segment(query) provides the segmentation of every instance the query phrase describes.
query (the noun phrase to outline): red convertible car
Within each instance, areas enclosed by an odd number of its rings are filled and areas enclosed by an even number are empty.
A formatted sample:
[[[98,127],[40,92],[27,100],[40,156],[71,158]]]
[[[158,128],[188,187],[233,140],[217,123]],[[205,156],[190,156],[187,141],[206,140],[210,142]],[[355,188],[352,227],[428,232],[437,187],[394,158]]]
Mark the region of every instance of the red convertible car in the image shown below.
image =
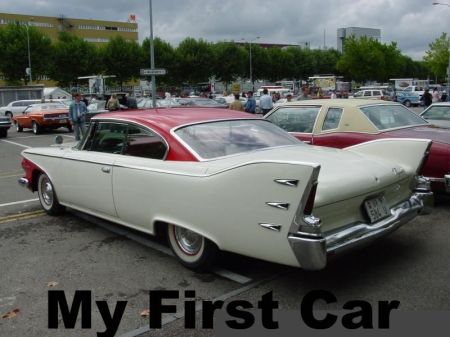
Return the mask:
[[[325,99],[327,100],[302,101],[292,102],[278,106],[268,113],[265,118],[289,132],[299,139],[309,144],[339,148],[344,148],[358,144],[383,138],[410,138],[429,139],[433,141],[430,151],[423,168],[422,174],[430,180],[433,191],[450,193],[450,130],[434,126],[410,110],[398,103],[382,101],[366,100]]]

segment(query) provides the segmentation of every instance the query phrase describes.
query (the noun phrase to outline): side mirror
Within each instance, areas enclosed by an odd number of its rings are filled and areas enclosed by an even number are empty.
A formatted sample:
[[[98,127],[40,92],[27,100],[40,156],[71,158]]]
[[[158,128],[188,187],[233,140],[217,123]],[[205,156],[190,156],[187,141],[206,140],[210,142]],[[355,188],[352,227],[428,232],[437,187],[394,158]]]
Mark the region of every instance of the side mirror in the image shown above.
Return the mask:
[[[54,139],[55,144],[61,145],[63,142],[63,137],[61,135],[57,135]]]

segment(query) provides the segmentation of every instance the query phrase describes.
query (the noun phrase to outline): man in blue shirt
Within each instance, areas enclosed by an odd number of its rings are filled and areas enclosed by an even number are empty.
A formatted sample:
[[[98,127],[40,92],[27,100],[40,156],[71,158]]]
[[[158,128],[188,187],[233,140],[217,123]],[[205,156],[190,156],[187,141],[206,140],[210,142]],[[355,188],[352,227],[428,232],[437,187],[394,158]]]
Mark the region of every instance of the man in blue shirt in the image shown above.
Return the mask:
[[[75,132],[75,138],[78,142],[85,133],[85,115],[88,111],[85,103],[81,100],[81,96],[78,92],[74,96],[74,100],[69,107],[69,117],[71,121],[73,128]]]
[[[256,113],[256,101],[254,97],[253,98],[253,93],[252,91],[248,91],[247,96],[247,101],[245,104],[244,108],[245,112],[252,113]]]
[[[261,109],[263,114],[265,114],[269,112],[273,107],[273,103],[272,98],[269,94],[268,96],[268,92],[267,88],[264,88],[263,93],[263,94],[260,99],[260,109]]]

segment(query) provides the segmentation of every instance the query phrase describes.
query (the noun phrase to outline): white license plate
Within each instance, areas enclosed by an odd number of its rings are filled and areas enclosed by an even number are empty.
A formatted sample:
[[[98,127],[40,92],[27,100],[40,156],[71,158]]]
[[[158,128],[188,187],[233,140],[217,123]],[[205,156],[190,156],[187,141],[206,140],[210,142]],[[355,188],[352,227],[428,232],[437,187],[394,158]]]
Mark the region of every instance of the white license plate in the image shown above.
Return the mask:
[[[67,120],[65,119],[63,119],[58,122],[61,124],[66,124],[67,122]]]
[[[365,201],[364,205],[367,213],[370,219],[370,223],[374,223],[380,220],[389,216],[390,212],[387,206],[386,201],[384,197],[377,197],[372,199]]]

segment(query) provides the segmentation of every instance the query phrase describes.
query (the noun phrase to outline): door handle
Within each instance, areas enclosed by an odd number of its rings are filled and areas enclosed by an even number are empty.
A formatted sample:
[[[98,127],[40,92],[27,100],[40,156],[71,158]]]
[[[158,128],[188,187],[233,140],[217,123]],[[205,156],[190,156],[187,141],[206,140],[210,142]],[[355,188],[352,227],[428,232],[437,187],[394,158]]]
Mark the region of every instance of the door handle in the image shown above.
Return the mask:
[[[112,168],[108,167],[105,166],[101,168],[101,171],[105,173],[110,173],[111,169]]]

